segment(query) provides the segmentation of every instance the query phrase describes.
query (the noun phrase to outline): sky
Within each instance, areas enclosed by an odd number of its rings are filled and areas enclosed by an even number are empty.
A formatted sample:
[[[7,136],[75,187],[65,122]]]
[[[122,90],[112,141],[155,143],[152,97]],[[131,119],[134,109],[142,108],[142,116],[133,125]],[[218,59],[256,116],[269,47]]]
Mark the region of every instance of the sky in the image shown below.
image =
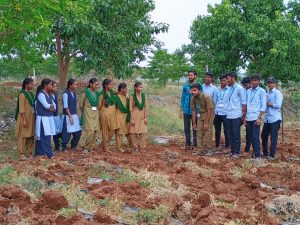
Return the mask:
[[[165,43],[164,48],[166,48],[170,53],[175,52],[176,48],[180,48],[184,44],[190,43],[189,38],[189,30],[192,24],[192,21],[199,15],[203,15],[207,14],[207,5],[210,4],[212,5],[221,3],[221,0],[156,0],[156,6],[155,10],[151,14],[153,21],[158,22],[163,22],[169,24],[169,29],[168,33],[158,35],[157,38]]]

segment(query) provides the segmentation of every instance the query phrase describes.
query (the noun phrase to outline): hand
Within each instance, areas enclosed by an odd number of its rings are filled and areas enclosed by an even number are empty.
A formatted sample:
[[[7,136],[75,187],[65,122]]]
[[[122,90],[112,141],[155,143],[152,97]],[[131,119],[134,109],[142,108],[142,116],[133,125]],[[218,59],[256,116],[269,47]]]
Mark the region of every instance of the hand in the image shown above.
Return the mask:
[[[133,120],[131,120],[130,123],[131,126],[134,126],[135,125],[135,121]]]
[[[194,124],[193,126],[193,130],[197,130],[197,124]]]
[[[273,107],[273,103],[269,102],[267,102],[267,106],[272,107]]]
[[[72,115],[70,117],[69,115],[69,119],[72,126],[74,124],[74,120]]]
[[[145,117],[144,121],[147,126],[147,119]]]
[[[183,119],[183,113],[181,111],[179,114],[179,118],[182,119]]]
[[[28,128],[28,123],[25,119],[25,121],[23,121],[23,126],[24,128]]]
[[[203,131],[208,131],[209,126],[208,125],[206,122],[203,127]]]
[[[255,123],[255,125],[260,126],[262,121],[262,119],[260,118],[258,118]]]

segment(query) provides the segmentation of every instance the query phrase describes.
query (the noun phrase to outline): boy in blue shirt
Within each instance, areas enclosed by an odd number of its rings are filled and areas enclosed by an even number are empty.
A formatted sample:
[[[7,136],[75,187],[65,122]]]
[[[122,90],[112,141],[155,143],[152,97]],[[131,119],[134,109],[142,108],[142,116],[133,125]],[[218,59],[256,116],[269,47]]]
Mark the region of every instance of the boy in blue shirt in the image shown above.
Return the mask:
[[[260,82],[261,79],[259,74],[256,74],[251,77],[251,88],[247,90],[247,104],[246,123],[245,123],[247,131],[250,137],[254,152],[254,158],[259,160],[260,156],[260,128],[262,121],[262,116],[264,115],[266,108],[266,91],[262,88],[259,86]]]
[[[183,118],[184,122],[185,142],[185,150],[195,148],[197,145],[197,131],[193,129],[193,145],[192,147],[191,139],[191,135],[192,111],[190,102],[191,100],[192,95],[191,90],[191,86],[195,83],[196,79],[197,73],[196,71],[188,71],[188,82],[183,86],[181,98],[180,107],[180,118]]]
[[[281,110],[283,99],[282,93],[278,90],[276,89],[276,85],[277,81],[275,78],[271,77],[267,79],[267,83],[269,90],[267,93],[267,101],[266,105],[267,105],[265,118],[261,138],[262,138],[262,142],[263,152],[264,156],[271,160],[274,160],[275,158],[276,151],[278,138],[278,130],[279,130],[282,118],[281,115]],[[269,135],[271,140],[270,154],[269,155],[268,148],[268,143]]]
[[[241,141],[241,136],[240,131],[241,125],[245,118],[246,112],[246,98],[245,93],[242,87],[238,84],[237,83],[237,76],[236,72],[231,72],[227,74],[227,83],[229,87],[229,102],[227,112],[227,119],[228,131],[229,141],[231,148],[231,153],[232,159],[236,159],[239,158],[240,153]]]

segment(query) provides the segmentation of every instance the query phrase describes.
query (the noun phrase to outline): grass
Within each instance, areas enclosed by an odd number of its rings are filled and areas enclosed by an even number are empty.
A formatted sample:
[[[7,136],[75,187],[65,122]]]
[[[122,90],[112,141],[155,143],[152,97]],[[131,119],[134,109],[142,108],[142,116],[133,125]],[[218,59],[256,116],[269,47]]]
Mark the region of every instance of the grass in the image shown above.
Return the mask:
[[[189,161],[182,163],[182,165],[183,167],[192,171],[192,173],[197,174],[202,174],[202,175],[207,177],[211,177],[213,173],[213,170],[209,168],[201,167],[200,167],[194,162]]]
[[[87,211],[92,212],[96,212],[97,208],[98,208],[99,202],[93,197],[91,195],[80,192],[79,188],[77,186],[71,185],[64,185],[59,187],[58,186],[58,191],[60,191],[65,197],[68,201],[70,206],[70,208],[74,208],[76,209],[81,208]]]
[[[31,193],[37,196],[39,196],[42,194],[42,190],[43,190],[45,186],[44,182],[40,179],[36,177],[32,176],[18,176],[14,181],[14,183],[18,185],[26,190]]]
[[[235,209],[237,205],[236,203],[238,202],[229,203],[224,200],[225,199],[220,199],[213,196],[211,196],[211,205],[214,207],[222,207],[228,209]]]
[[[149,225],[154,225],[161,224],[163,223],[158,223],[162,220],[170,216],[170,211],[167,206],[161,205],[156,208],[152,209],[142,209],[137,212],[134,218],[138,223],[138,224],[145,223]]]
[[[65,217],[70,217],[76,214],[77,212],[78,211],[74,208],[63,208],[58,211],[59,215],[61,215]]]
[[[3,185],[10,184],[12,180],[12,178],[15,172],[14,168],[8,165],[0,169],[0,185]]]

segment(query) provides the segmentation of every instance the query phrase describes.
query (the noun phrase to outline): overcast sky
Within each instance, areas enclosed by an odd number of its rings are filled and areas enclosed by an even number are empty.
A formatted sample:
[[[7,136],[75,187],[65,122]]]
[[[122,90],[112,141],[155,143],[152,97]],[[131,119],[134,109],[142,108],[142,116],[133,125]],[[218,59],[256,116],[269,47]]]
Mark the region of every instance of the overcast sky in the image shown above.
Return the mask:
[[[152,13],[152,19],[157,22],[162,22],[167,23],[170,25],[168,33],[158,35],[159,40],[163,41],[165,44],[164,48],[168,49],[170,53],[175,51],[177,47],[178,48],[185,44],[189,43],[189,30],[193,20],[199,15],[203,15],[207,14],[207,5],[209,4],[213,5],[217,3],[221,3],[221,0],[156,0],[156,9]]]

